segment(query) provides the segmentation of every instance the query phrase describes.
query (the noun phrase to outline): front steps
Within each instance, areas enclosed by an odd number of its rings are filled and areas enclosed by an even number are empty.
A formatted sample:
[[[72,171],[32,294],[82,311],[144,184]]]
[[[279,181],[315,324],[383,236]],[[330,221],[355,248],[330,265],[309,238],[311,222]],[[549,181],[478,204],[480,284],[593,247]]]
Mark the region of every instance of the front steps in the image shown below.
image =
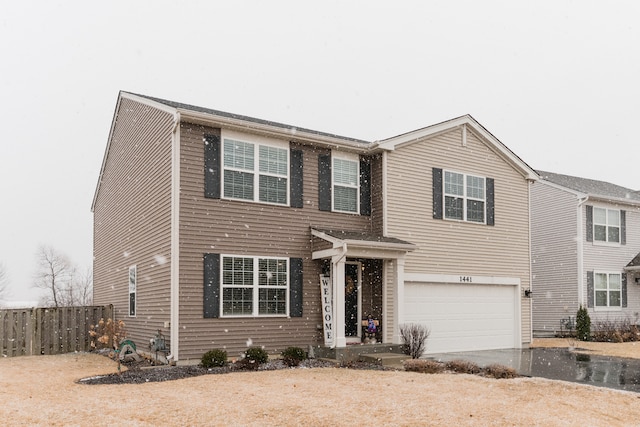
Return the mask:
[[[400,360],[404,360],[409,358],[409,356],[404,355],[402,351],[402,345],[396,344],[388,344],[381,343],[377,344],[355,344],[340,348],[332,348],[321,346],[315,346],[310,348],[310,352],[314,357],[334,361],[338,364],[360,361],[380,362],[384,365],[386,360],[391,364],[401,364]]]

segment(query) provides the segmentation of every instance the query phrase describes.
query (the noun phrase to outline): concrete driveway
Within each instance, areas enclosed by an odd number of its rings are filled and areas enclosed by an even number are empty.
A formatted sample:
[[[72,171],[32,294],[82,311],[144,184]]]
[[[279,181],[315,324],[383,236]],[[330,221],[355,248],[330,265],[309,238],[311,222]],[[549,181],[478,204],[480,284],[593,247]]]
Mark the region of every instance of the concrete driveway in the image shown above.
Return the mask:
[[[520,375],[581,383],[610,388],[631,391],[640,393],[640,360],[632,359],[580,354],[566,349],[550,348],[533,348],[531,349],[510,349],[431,354],[427,354],[423,358],[441,361],[460,359],[472,361],[483,367],[495,363],[514,368]]]

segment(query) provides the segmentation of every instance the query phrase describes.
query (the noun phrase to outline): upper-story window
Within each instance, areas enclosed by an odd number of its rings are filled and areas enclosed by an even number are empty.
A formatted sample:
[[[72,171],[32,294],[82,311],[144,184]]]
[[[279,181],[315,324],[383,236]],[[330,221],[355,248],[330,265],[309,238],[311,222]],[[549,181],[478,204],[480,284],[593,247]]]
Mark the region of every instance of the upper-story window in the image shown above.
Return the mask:
[[[593,210],[593,233],[594,241],[601,242],[620,243],[621,229],[620,211],[615,209],[609,209],[594,207]]]
[[[284,205],[288,204],[289,184],[289,150],[286,144],[280,145],[246,141],[233,137],[223,137],[223,197]]]
[[[481,177],[448,171],[444,171],[444,218],[451,219],[482,223],[486,222],[486,201],[485,178]]]
[[[357,158],[353,159],[337,157],[333,157],[332,177],[333,197],[333,210],[340,212],[358,213],[359,203],[359,185],[360,181],[359,176],[359,161]]]
[[[594,277],[595,307],[621,307],[622,285],[621,274],[617,273],[603,273],[595,272]]]

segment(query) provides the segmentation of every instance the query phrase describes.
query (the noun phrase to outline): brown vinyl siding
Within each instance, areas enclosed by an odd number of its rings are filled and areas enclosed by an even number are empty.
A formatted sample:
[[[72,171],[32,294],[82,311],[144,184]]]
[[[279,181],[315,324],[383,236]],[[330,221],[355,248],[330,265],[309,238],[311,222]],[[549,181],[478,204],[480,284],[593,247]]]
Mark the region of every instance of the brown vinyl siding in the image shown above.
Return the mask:
[[[323,262],[311,260],[311,226],[352,230],[371,230],[370,217],[318,211],[318,155],[330,151],[300,144],[291,144],[303,152],[303,209],[260,203],[221,199],[208,199],[204,197],[204,149],[203,134],[220,132],[216,129],[183,123],[181,127],[180,208],[180,362],[197,361],[205,351],[215,348],[224,348],[231,357],[236,357],[250,345],[264,346],[269,353],[276,353],[291,345],[303,347],[319,343],[323,332],[317,328],[321,323],[321,307],[319,279]],[[216,318],[203,318],[203,253],[303,258],[303,316],[299,318],[269,317]]]
[[[387,234],[416,244],[419,249],[406,255],[405,273],[420,273],[514,277],[520,278],[522,289],[530,288],[529,229],[529,184],[526,179],[468,128],[466,146],[462,146],[462,130],[458,128],[427,139],[402,146],[388,153],[387,188]],[[495,226],[457,221],[433,219],[432,180],[432,168],[440,168],[457,172],[495,179]],[[530,343],[530,300],[522,297],[521,308],[522,343]]]
[[[169,321],[170,274],[171,134],[173,123],[172,115],[121,97],[117,112],[94,206],[94,304],[113,304],[116,318],[125,322],[129,338],[145,349],[144,345],[160,328],[168,339],[168,329],[163,329],[164,321]],[[136,317],[129,317],[128,270],[131,265],[137,265]]]
[[[578,232],[577,221],[577,202],[576,195],[538,181],[533,185],[531,193],[532,207],[532,254],[533,288],[533,334],[559,331],[561,319],[575,316],[578,308],[578,267],[577,260],[578,246],[576,238]]]

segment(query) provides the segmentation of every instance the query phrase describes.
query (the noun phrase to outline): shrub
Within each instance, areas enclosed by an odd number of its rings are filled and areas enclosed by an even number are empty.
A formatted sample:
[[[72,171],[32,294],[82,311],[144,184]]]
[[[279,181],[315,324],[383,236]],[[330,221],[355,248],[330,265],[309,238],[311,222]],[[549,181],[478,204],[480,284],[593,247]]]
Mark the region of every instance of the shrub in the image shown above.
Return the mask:
[[[244,358],[239,361],[237,365],[239,368],[244,369],[253,370],[258,369],[259,365],[267,362],[269,357],[266,351],[260,347],[251,347],[244,353]]]
[[[404,369],[407,371],[423,373],[432,374],[439,373],[443,372],[445,367],[443,363],[432,360],[411,359],[404,361]]]
[[[430,329],[422,324],[409,323],[400,325],[400,332],[403,343],[403,347],[405,354],[410,355],[412,359],[419,359],[426,349],[426,342],[430,334]]]
[[[445,365],[446,369],[458,373],[477,374],[481,372],[481,369],[478,364],[467,360],[455,359],[457,360],[448,361]]]
[[[224,366],[227,362],[227,352],[223,350],[218,349],[214,349],[204,353],[201,359],[201,365],[207,369],[215,367],[220,367]]]
[[[591,321],[587,309],[580,305],[576,317],[576,330],[577,338],[582,341],[590,341],[591,337]]]
[[[487,366],[483,370],[485,375],[492,378],[501,379],[509,379],[514,378],[518,376],[517,371],[513,368],[498,364],[492,364]]]
[[[283,350],[281,354],[283,358],[283,362],[290,367],[299,366],[300,362],[306,359],[306,354],[304,350],[298,347],[289,347]]]
[[[615,342],[619,343],[624,342],[636,341],[640,340],[640,330],[636,324],[637,319],[633,322],[628,318],[618,321],[608,320],[599,320],[594,323],[594,329],[591,335],[591,340],[601,342]]]
[[[109,348],[114,350],[118,349],[122,339],[126,337],[125,323],[121,320],[117,322],[108,317],[106,323],[102,317],[97,325],[90,325],[89,330],[89,334],[91,338],[91,347],[94,349]]]

